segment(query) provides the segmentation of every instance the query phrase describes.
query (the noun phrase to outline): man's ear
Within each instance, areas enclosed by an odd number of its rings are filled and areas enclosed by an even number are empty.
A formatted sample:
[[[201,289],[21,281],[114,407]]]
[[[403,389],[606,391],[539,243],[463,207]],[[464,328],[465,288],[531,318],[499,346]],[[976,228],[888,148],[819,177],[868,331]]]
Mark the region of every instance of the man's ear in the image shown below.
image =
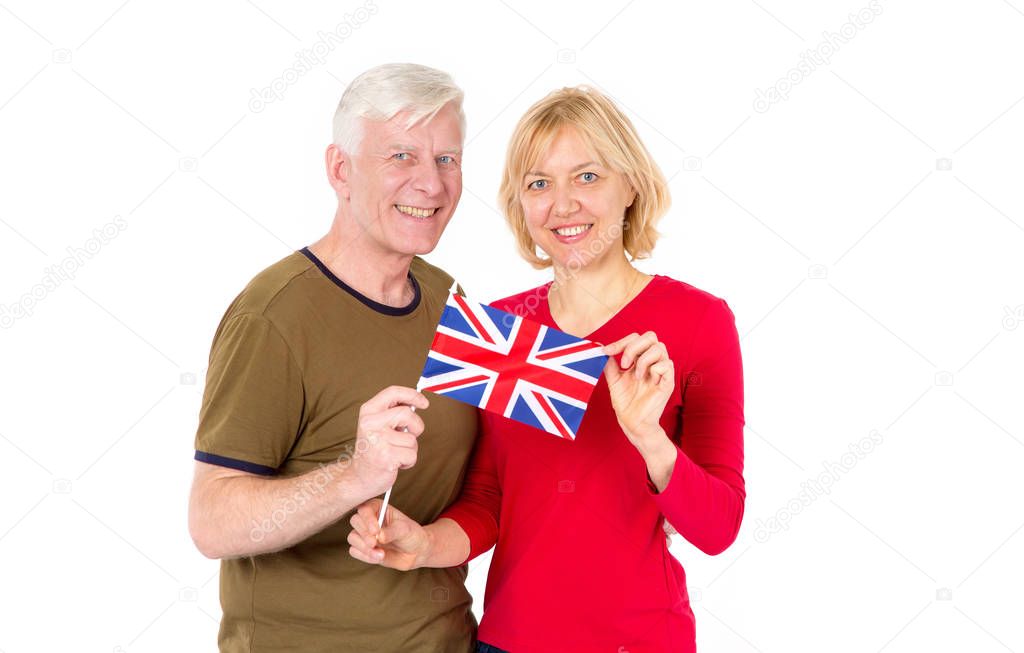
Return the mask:
[[[328,180],[330,184],[335,190],[339,197],[348,200],[350,197],[349,178],[351,170],[351,161],[349,155],[338,147],[337,145],[333,143],[327,147],[325,154],[325,161]]]

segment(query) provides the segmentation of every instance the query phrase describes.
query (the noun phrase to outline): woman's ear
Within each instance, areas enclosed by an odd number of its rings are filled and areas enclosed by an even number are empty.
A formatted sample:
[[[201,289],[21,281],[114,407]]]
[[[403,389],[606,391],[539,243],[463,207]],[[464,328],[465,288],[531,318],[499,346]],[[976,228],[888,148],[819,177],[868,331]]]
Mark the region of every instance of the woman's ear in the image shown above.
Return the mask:
[[[627,209],[632,206],[638,196],[638,192],[631,186],[630,188],[631,196],[626,206]]]

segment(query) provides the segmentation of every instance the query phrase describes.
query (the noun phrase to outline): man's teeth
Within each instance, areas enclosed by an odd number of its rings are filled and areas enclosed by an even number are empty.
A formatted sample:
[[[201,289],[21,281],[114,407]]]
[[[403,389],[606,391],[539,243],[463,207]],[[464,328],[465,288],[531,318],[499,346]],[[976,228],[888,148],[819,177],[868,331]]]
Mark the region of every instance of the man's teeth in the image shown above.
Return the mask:
[[[402,205],[395,205],[400,212],[416,217],[424,218],[429,217],[435,213],[437,209],[422,209],[414,207]]]
[[[593,225],[577,225],[575,226],[556,229],[555,232],[560,235],[565,236],[574,236],[580,234],[589,229]]]

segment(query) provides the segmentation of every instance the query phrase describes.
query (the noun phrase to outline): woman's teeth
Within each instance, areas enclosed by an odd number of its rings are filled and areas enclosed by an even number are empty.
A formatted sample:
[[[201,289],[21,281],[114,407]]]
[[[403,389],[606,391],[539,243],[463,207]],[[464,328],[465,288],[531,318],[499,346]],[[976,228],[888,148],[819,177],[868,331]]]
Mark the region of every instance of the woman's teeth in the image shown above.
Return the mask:
[[[555,229],[554,231],[559,235],[568,237],[578,235],[591,228],[593,226],[588,224],[586,225],[579,225]]]
[[[437,208],[429,209],[422,209],[414,207],[402,205],[394,205],[402,213],[415,217],[424,218],[432,216],[436,212]]]

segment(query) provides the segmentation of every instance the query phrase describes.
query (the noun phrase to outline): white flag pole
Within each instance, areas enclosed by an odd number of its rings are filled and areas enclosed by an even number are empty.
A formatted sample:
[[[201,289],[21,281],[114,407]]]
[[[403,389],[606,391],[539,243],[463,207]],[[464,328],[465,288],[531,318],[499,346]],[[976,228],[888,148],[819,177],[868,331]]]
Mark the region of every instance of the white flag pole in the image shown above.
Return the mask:
[[[382,529],[393,486],[388,488],[384,496],[378,518],[378,529]],[[459,288],[457,282],[453,279],[453,282],[450,288],[450,294],[455,294]],[[421,392],[423,379],[422,378],[417,383],[416,390]],[[415,408],[414,406],[410,408],[415,413]],[[402,430],[407,430],[407,428]]]

